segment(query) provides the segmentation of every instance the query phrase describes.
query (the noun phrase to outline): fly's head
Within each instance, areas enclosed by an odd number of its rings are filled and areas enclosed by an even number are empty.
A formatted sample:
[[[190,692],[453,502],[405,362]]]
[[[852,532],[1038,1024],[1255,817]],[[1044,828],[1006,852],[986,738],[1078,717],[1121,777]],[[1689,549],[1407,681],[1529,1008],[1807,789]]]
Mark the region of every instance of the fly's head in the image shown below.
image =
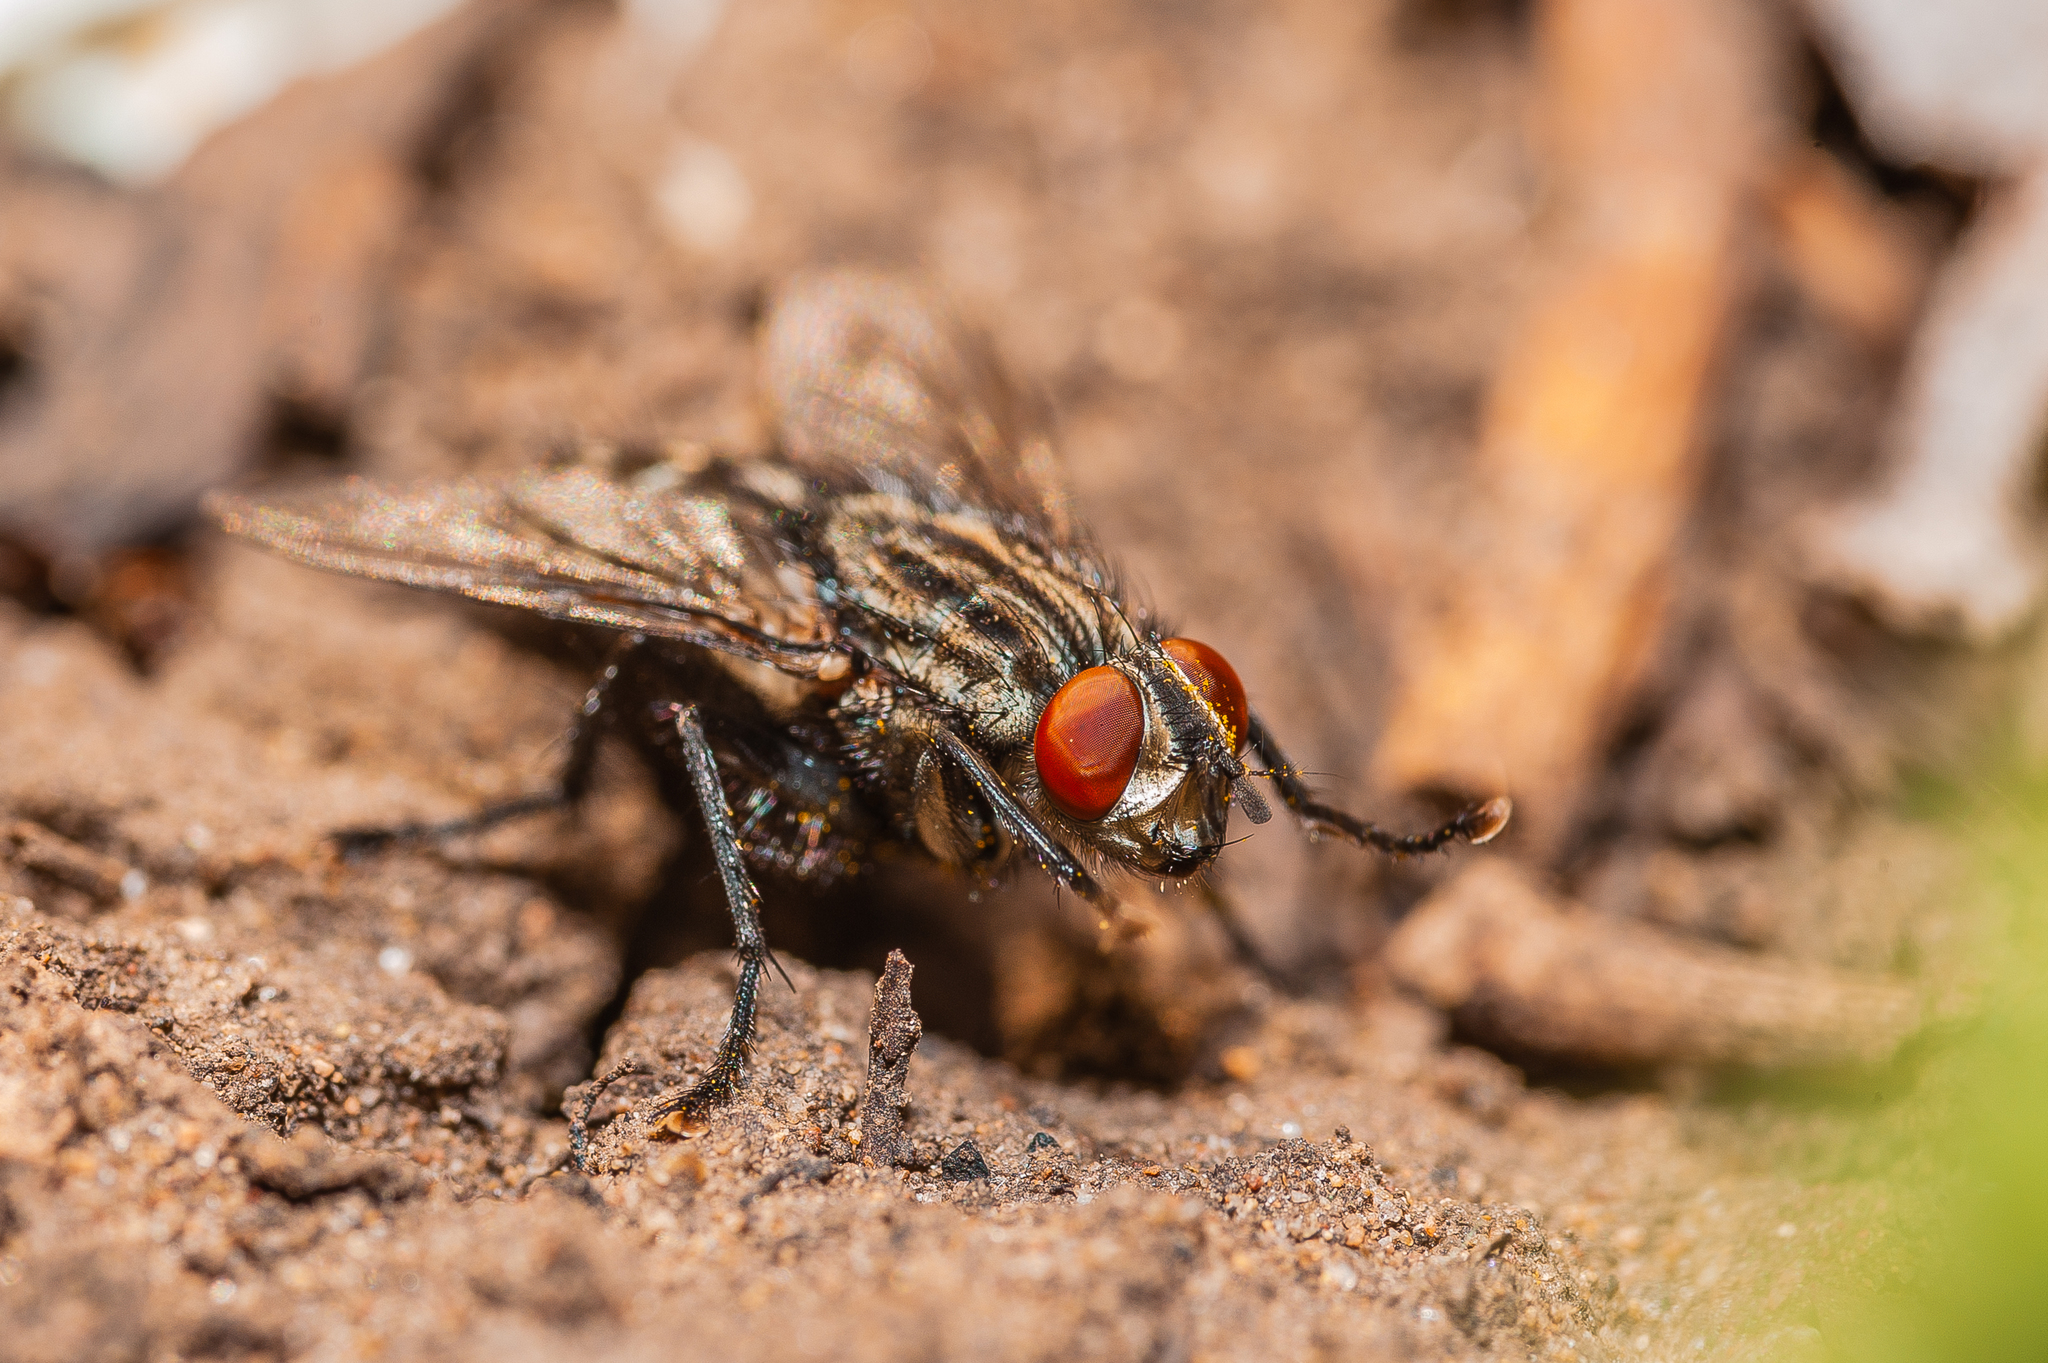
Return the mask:
[[[1234,670],[1215,650],[1191,639],[1148,640],[1067,680],[1042,709],[1032,747],[1038,790],[1073,842],[1092,850],[1109,862],[1149,876],[1184,877],[1203,869],[1221,849],[1234,789],[1256,822],[1268,813],[1238,758],[1248,737],[1249,714],[1243,688]]]

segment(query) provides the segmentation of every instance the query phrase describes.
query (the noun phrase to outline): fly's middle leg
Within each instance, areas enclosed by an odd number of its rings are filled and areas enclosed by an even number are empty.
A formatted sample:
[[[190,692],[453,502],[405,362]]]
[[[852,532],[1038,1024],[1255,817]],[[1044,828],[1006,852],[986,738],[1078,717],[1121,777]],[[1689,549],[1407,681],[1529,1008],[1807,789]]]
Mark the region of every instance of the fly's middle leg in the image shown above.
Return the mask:
[[[453,820],[338,830],[331,838],[344,857],[354,858],[399,843],[433,841],[482,833],[514,818],[574,805],[589,791],[601,738],[613,720],[612,693],[629,656],[646,642],[644,636],[632,635],[621,637],[612,647],[602,670],[591,686],[565,736],[567,755],[552,787],[486,806],[471,814]]]

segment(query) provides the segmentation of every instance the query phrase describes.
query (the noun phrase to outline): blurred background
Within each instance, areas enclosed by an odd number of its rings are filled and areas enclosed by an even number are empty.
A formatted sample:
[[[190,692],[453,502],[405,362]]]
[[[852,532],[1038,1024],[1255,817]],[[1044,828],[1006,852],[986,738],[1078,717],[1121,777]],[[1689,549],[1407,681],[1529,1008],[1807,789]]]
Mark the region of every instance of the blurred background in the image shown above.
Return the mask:
[[[1042,886],[1001,892],[971,924],[939,888],[854,922],[778,907],[770,935],[821,964],[867,963],[908,934],[967,983],[926,1016],[1030,1071],[1171,1079],[1250,1064],[1228,1033],[1241,988],[1428,1001],[1455,1031],[1549,1083],[1712,1097],[1711,1136],[1840,1195],[1813,1274],[1753,1299],[1796,1320],[1771,1346],[1800,1357],[2035,1357],[2048,1270],[2033,1230],[2048,1184],[2021,1151],[2048,1109],[2041,1010],[2048,655],[2036,618],[2048,359],[2048,9],[2033,0],[1419,0],[981,5],[961,0],[0,0],[0,588],[22,617],[84,621],[146,682],[212,633],[247,575],[198,526],[208,487],[513,469],[585,444],[681,439],[746,450],[771,442],[754,390],[754,328],[780,280],[817,265],[880,266],[934,282],[1056,406],[1079,506],[1168,617],[1228,655],[1290,750],[1341,803],[1395,824],[1506,788],[1518,810],[1496,858],[1384,865],[1270,829],[1229,852],[1220,880],[1272,980],[1189,1001],[1185,972],[1228,973],[1223,940],[1169,904],[1130,966],[1102,966],[1084,925],[1047,926]],[[627,973],[721,941],[715,915],[617,917]],[[670,869],[664,894],[703,897],[691,873]]]

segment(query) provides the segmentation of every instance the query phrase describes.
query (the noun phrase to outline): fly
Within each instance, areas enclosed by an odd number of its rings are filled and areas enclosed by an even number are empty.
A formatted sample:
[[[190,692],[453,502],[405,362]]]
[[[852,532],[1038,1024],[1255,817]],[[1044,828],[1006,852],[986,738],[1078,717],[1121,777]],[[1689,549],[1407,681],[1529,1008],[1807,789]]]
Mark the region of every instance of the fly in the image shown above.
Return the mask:
[[[1259,775],[1306,828],[1395,854],[1492,839],[1511,813],[1506,797],[1475,805],[1433,831],[1402,837],[1316,800],[1249,702],[1237,673],[1213,647],[1152,628],[1073,515],[1041,414],[1006,383],[981,341],[945,324],[914,289],[865,276],[834,275],[793,285],[772,315],[764,339],[764,387],[778,419],[778,446],[766,455],[720,458],[691,449],[394,489],[355,479],[297,501],[216,497],[211,510],[228,531],[320,568],[518,607],[615,633],[613,653],[576,716],[556,784],[450,825],[387,830],[389,835],[447,835],[578,800],[589,786],[600,733],[621,719],[646,725],[680,764],[706,828],[736,932],[739,972],[729,1024],[709,1070],[653,1109],[656,1129],[687,1135],[741,1082],[767,950],[754,874],[767,869],[813,883],[858,873],[876,843],[893,839],[984,878],[1022,852],[1075,894],[1108,910],[1113,871],[1171,881],[1202,871],[1220,852],[1233,799],[1256,824],[1270,818]]]

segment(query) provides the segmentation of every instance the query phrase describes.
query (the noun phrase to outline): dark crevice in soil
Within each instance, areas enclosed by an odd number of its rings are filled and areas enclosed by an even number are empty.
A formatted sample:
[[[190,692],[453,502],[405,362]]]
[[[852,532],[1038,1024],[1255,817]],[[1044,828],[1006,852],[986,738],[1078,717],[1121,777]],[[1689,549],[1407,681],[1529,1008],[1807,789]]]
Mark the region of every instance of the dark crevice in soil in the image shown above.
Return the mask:
[[[1449,1043],[1483,1049],[1521,1072],[1528,1090],[1548,1089],[1579,1100],[1666,1091],[1668,1084],[1653,1068],[1641,1066],[1607,1066],[1529,1051],[1504,1040],[1499,1032],[1480,1021],[1453,1014]]]
[[[124,659],[141,675],[149,675],[177,640],[192,610],[195,585],[190,546],[181,532],[119,548],[95,557],[80,557],[54,562],[30,544],[0,534],[0,594],[35,614],[79,617],[117,647]]]
[[[32,546],[0,534],[0,594],[30,612],[43,615],[64,613],[64,606],[51,589],[49,560]]]
[[[5,420],[9,408],[28,392],[32,383],[34,372],[29,333],[25,324],[0,317],[0,420]]]
[[[280,394],[270,404],[261,447],[260,463],[267,472],[311,462],[323,473],[347,461],[351,434],[346,415],[298,398]]]
[[[526,0],[499,22],[475,56],[450,82],[438,115],[429,120],[410,158],[412,172],[433,198],[450,198],[457,192],[463,167],[482,151],[493,134],[506,92],[517,79],[520,56],[539,48],[553,25],[580,14],[601,14],[613,8],[601,0]]]
[[[1801,59],[1812,101],[1806,129],[1814,145],[1834,155],[1891,199],[1914,205],[1941,229],[1944,245],[1958,237],[1978,204],[1984,185],[1973,178],[1924,166],[1905,165],[1887,158],[1871,141],[1857,119],[1825,55],[1810,40],[1802,44]]]
[[[1409,52],[1421,52],[1502,37],[1520,40],[1528,31],[1532,6],[1528,0],[1405,0],[1398,8],[1393,31],[1401,47]]]

